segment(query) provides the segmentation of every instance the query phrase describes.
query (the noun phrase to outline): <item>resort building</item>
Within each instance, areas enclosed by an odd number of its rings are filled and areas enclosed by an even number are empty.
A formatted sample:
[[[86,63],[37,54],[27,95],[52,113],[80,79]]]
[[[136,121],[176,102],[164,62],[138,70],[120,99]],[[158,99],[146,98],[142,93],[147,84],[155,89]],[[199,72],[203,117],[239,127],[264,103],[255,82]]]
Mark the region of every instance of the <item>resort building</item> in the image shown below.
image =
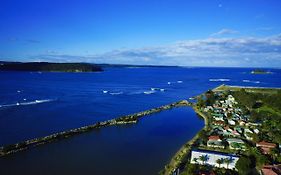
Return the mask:
[[[262,175],[280,175],[281,173],[281,164],[277,165],[267,165],[265,166],[261,169]]]
[[[214,120],[213,125],[218,126],[224,126],[225,122],[224,124],[224,121],[215,121]]]
[[[247,127],[244,131],[244,137],[245,135],[246,139],[251,140],[253,140],[252,134],[254,133],[249,129]]]
[[[222,148],[224,148],[225,147],[222,142],[222,141],[219,136],[209,136],[207,143],[208,148],[209,147]]]
[[[245,150],[246,147],[244,141],[240,139],[234,138],[228,138],[226,141],[228,142],[229,146],[230,149],[241,150]]]
[[[235,155],[221,153],[221,152],[208,151],[202,150],[192,150],[191,154],[191,158],[190,163],[195,164],[209,165],[220,168],[233,169],[235,169],[236,162],[238,161],[239,157]],[[217,163],[219,159],[224,160],[223,163],[219,164]]]
[[[234,122],[236,121],[231,120],[228,120],[228,124],[233,125],[237,124]]]
[[[258,143],[257,142],[256,146],[261,148],[264,154],[269,154],[271,149],[276,148],[277,145],[276,144],[263,141]]]
[[[225,115],[217,113],[213,113],[212,115],[214,120],[219,121],[224,121],[224,117],[223,116]]]

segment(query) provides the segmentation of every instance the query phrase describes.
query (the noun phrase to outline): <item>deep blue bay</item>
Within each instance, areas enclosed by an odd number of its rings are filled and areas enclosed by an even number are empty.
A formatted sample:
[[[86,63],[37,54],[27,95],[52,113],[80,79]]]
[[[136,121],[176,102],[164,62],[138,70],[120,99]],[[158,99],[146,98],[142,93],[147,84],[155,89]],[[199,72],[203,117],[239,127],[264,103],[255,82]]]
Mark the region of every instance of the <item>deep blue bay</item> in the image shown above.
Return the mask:
[[[268,69],[273,74],[250,74],[251,68],[204,68],[150,67],[148,68],[106,68],[104,72],[98,73],[66,73],[12,72],[0,72],[0,145],[10,144],[32,138],[44,136],[57,132],[82,126],[155,107],[191,97],[213,88],[223,83],[229,85],[272,87],[281,87],[281,69]],[[194,112],[191,108],[184,107],[166,111],[146,117],[135,125],[130,125],[105,128],[42,146],[15,154],[0,158],[0,164],[1,174],[125,174],[131,174],[142,175],[157,174],[183,144],[194,136],[203,126],[204,122]],[[160,88],[154,90],[150,88]]]

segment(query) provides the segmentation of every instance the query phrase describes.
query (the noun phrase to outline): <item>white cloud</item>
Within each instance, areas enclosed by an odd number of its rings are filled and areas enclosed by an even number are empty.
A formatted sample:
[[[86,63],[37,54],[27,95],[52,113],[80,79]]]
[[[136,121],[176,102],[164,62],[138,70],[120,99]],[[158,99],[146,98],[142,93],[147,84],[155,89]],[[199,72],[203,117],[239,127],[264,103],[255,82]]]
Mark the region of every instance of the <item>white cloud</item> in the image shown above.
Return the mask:
[[[211,36],[218,36],[230,34],[235,34],[239,33],[239,32],[235,30],[229,29],[223,28],[225,29],[222,29],[219,31],[215,33],[211,34]]]
[[[84,62],[105,63],[126,64],[174,65],[191,66],[235,66],[250,67],[254,66],[269,67],[281,67],[281,35],[276,35],[276,36],[257,38],[250,37],[244,38],[211,38],[195,40],[180,41],[167,46],[130,49],[124,49],[116,50],[98,55],[77,56],[71,55],[61,55],[55,54],[41,55],[40,58],[48,60],[59,61],[61,62],[66,61],[75,62],[79,61]]]

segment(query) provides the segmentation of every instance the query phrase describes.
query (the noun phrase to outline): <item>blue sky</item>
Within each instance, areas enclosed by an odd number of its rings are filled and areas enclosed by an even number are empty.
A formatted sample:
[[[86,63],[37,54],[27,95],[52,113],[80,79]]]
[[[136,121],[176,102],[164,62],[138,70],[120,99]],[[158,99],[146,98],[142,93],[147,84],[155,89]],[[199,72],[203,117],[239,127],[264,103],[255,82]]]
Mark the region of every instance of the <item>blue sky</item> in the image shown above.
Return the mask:
[[[181,65],[186,66],[223,66],[246,67],[250,66],[261,67],[281,67],[281,1],[276,0],[155,0],[0,0],[0,60],[13,61],[42,61],[65,62],[83,62],[129,64]]]

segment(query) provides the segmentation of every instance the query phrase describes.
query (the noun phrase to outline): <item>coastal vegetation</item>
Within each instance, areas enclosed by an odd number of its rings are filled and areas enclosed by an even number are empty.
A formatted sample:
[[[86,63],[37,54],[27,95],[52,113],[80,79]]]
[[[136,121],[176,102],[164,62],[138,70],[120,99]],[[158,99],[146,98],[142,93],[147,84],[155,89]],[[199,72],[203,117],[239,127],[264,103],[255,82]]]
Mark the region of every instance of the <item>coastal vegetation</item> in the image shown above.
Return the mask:
[[[256,142],[264,140],[273,142],[277,143],[281,143],[281,89],[275,89],[270,91],[268,90],[259,89],[259,91],[254,91],[249,88],[239,89],[231,92],[233,96],[237,99],[239,106],[243,107],[245,112],[251,116],[250,119],[251,122],[257,122],[262,123],[261,128],[260,126],[261,131],[258,135],[254,135]]]
[[[197,103],[192,106],[197,113],[205,119],[205,126],[192,140],[192,142],[187,142],[175,155],[170,162],[160,174],[182,174],[182,175],[207,173],[212,174],[228,174],[232,175],[241,174],[258,174],[258,171],[263,171],[265,166],[272,166],[281,162],[280,150],[277,145],[281,142],[280,138],[281,128],[281,89],[275,88],[254,88],[222,85],[196,97]],[[219,158],[215,159],[208,159],[213,156]],[[239,157],[233,160],[233,156]]]
[[[240,175],[248,175],[254,167],[255,166],[253,161],[248,157],[242,156],[237,162],[236,166]]]
[[[93,64],[85,63],[59,63],[39,62],[24,62],[26,63],[18,62],[0,62],[0,71],[37,71],[41,72],[45,71],[52,72],[93,72],[102,71],[102,68],[99,66]]]

